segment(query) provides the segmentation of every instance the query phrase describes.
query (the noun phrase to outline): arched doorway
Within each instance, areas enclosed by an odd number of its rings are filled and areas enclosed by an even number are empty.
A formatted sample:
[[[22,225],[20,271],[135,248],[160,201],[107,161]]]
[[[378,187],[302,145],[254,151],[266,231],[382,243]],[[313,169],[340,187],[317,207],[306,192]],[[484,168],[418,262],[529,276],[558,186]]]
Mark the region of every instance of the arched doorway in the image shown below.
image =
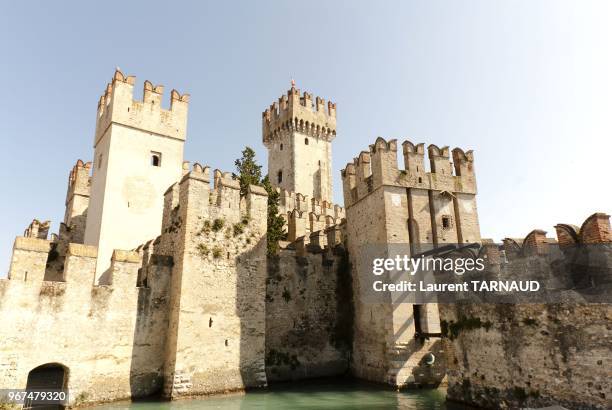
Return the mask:
[[[42,391],[48,392],[51,391],[66,391],[68,376],[68,369],[62,365],[57,363],[49,363],[37,367],[31,370],[28,375],[26,390],[31,392]],[[53,404],[47,401],[25,400],[23,409],[50,410],[57,410],[66,408],[61,404]]]

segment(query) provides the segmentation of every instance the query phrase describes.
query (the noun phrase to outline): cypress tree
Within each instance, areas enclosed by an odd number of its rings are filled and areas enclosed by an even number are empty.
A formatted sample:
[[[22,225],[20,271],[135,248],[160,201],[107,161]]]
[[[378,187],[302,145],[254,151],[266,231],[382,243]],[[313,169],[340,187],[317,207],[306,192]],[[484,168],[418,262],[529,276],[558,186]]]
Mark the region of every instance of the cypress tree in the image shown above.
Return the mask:
[[[235,160],[235,165],[238,172],[233,174],[234,178],[238,178],[240,185],[240,195],[243,197],[247,195],[249,184],[257,185],[261,185],[261,167],[255,159],[255,151],[251,148],[247,146],[242,152],[242,157]]]

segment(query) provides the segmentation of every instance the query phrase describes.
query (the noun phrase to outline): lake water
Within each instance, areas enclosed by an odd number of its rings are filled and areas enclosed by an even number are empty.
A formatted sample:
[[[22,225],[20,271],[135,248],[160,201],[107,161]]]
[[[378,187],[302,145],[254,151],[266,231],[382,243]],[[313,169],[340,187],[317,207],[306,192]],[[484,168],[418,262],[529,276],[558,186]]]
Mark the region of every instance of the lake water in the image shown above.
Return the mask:
[[[380,386],[354,381],[331,382],[322,381],[308,382],[299,384],[280,384],[265,390],[254,391],[244,394],[213,396],[207,398],[169,402],[153,402],[117,403],[94,408],[98,410],[180,410],[213,409],[227,410],[242,409],[266,410],[271,409],[339,409],[343,410],[360,409],[376,410],[391,409],[424,410],[462,410],[468,408],[451,404],[445,402],[445,389],[435,389],[411,390],[397,392]]]

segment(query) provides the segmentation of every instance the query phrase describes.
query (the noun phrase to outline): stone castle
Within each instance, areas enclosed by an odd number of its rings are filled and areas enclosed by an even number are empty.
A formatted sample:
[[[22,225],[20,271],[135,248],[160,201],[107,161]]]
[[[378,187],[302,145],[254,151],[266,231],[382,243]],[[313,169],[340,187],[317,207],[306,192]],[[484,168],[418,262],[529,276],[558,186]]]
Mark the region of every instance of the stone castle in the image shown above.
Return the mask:
[[[268,195],[263,187],[251,185],[242,197],[238,181],[230,173],[183,161],[189,96],[172,90],[169,110],[162,107],[163,86],[145,82],[142,102],[133,99],[134,78],[117,70],[99,100],[92,162],[77,161],[69,174],[65,216],[58,233],[49,235],[49,222],[33,221],[21,237],[16,238],[8,278],[0,280],[0,339],[0,388],[53,385],[70,389],[72,406],[159,394],[170,399],[261,387],[271,382],[347,374],[396,387],[438,385],[445,379],[447,365],[438,304],[415,305],[392,299],[372,305],[362,301],[367,286],[355,272],[365,269],[360,253],[371,243],[381,244],[389,256],[403,243],[411,255],[445,244],[480,243],[473,152],[431,145],[427,148],[429,167],[425,164],[425,146],[407,141],[401,144],[405,167],[397,165],[397,141],[379,138],[342,171],[344,207],[332,203],[332,142],[336,135],[336,105],[294,87],[262,113],[262,138],[268,152],[268,175],[278,193],[287,236],[276,256],[266,255]]]

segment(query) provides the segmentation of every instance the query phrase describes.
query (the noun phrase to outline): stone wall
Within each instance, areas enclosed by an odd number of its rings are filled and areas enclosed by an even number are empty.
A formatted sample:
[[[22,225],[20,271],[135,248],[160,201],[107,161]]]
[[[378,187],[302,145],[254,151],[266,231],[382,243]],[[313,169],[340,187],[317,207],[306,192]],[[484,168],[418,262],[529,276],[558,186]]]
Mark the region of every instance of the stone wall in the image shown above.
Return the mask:
[[[165,356],[165,375],[164,396],[170,398],[222,392],[266,385],[265,364],[265,315],[267,195],[263,188],[251,186],[247,198],[240,198],[239,183],[229,173],[214,172],[214,188],[210,187],[210,170],[195,163],[192,170],[183,177],[179,184],[166,192],[164,216],[164,234],[160,240],[162,248],[173,252],[175,264],[172,272],[170,318],[167,349]],[[164,235],[171,235],[172,240],[167,240]]]
[[[352,332],[353,310],[352,289],[348,256],[342,246],[325,250],[318,246],[309,245],[306,252],[288,249],[282,249],[277,256],[271,257],[268,261],[268,274],[266,292],[266,371],[269,382],[293,380],[327,376],[342,375],[349,371],[350,352],[352,347]]]
[[[355,298],[355,317],[352,370],[358,377],[395,386],[436,385],[443,381],[445,370],[445,355],[441,340],[437,304],[412,304],[393,294],[384,300],[368,301],[367,296],[371,290],[371,262],[373,258],[392,258],[398,255],[414,255],[435,246],[480,241],[478,218],[475,202],[476,187],[472,151],[465,152],[458,148],[453,149],[454,171],[448,147],[428,146],[431,173],[425,171],[424,144],[415,145],[408,141],[403,142],[404,170],[398,167],[397,141],[378,138],[368,151],[362,151],[342,172],[344,199],[346,214],[347,246],[353,268],[353,286]],[[432,353],[436,358],[432,363]]]
[[[493,409],[504,408],[516,408],[520,406],[539,407],[558,404],[574,409],[609,409],[612,405],[612,390],[609,360],[612,355],[612,333],[610,326],[612,319],[612,305],[583,305],[569,304],[482,305],[461,306],[441,305],[440,313],[444,322],[454,325],[456,335],[445,339],[449,353],[448,376],[448,395],[449,399]]]
[[[67,373],[67,387],[70,391],[71,405],[124,399],[151,394],[161,387],[163,358],[160,354],[164,349],[168,307],[167,300],[170,271],[169,263],[152,260],[148,269],[150,276],[146,286],[136,287],[138,272],[142,266],[141,257],[137,252],[115,251],[112,258],[110,283],[105,286],[94,286],[94,280],[97,250],[93,247],[70,243],[67,251],[62,281],[42,281],[50,241],[31,238],[17,238],[9,279],[0,280],[0,316],[3,322],[0,331],[0,388],[25,389],[29,371],[50,362],[64,367]]]
[[[557,404],[573,409],[612,409],[612,374],[609,361],[612,356],[612,306],[608,303],[585,303],[582,295],[605,294],[608,299],[612,291],[612,240],[608,214],[594,214],[586,220],[580,229],[572,225],[557,224],[558,246],[540,230],[534,230],[523,240],[506,239],[501,249],[506,257],[499,258],[497,247],[488,245],[488,275],[520,279],[528,275],[530,279],[538,279],[547,288],[571,289],[560,293],[566,300],[557,303],[511,304],[471,304],[439,305],[446,347],[449,355],[448,382],[448,399],[493,409],[526,407],[542,407]]]

